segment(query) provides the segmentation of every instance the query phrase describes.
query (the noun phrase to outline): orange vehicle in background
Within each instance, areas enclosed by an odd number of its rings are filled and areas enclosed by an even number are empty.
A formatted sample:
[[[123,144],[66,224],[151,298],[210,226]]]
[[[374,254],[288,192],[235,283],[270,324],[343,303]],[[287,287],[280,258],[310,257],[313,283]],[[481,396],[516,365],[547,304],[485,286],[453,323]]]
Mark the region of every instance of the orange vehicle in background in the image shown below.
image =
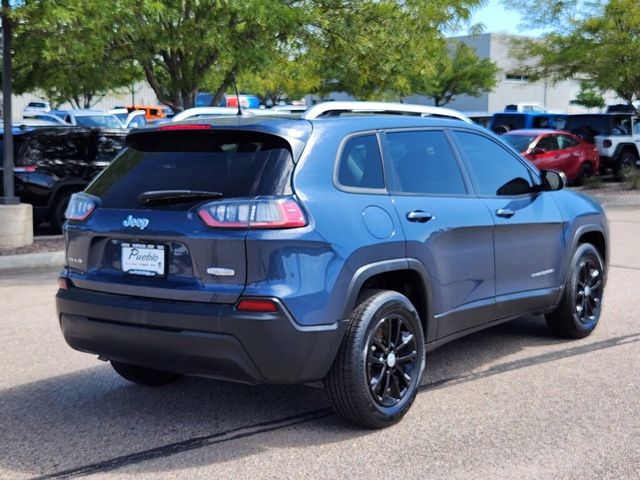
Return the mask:
[[[163,106],[153,106],[135,105],[131,105],[126,107],[129,113],[133,111],[141,110],[145,112],[145,117],[147,121],[157,120],[166,118],[167,114],[167,107]]]

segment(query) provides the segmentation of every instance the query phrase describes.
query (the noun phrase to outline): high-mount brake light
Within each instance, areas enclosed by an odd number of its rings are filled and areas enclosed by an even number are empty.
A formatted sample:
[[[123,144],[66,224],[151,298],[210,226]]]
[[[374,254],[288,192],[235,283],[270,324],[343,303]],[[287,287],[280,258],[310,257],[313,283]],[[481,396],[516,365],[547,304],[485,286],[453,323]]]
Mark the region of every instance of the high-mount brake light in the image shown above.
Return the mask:
[[[96,202],[89,196],[83,193],[76,193],[71,196],[68,206],[65,211],[65,218],[69,220],[78,221],[83,221],[88,218],[91,213],[96,209]]]
[[[194,130],[210,130],[213,128],[211,125],[203,124],[172,124],[174,125],[168,124],[170,125],[162,125],[158,127],[158,130],[163,131],[173,131]]]
[[[199,216],[209,227],[222,228],[278,229],[295,228],[307,226],[306,216],[296,200],[290,197],[285,198],[263,199],[247,199],[211,202],[198,209]]]
[[[278,311],[278,306],[276,302],[272,300],[268,299],[242,299],[237,305],[236,310],[241,311],[253,312],[270,313],[274,313]]]

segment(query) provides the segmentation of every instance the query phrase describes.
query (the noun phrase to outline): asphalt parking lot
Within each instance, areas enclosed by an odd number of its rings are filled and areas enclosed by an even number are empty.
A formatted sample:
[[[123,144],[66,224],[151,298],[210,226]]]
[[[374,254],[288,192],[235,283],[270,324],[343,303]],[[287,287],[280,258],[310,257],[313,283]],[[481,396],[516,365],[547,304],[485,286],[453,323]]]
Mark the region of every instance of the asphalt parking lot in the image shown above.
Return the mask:
[[[640,208],[609,208],[612,238],[611,263],[600,324],[592,336],[577,342],[552,338],[540,316],[523,318],[453,342],[430,354],[423,388],[411,410],[400,424],[382,431],[362,431],[347,426],[331,410],[323,390],[305,386],[245,386],[191,377],[159,390],[139,387],[120,379],[107,364],[66,347],[57,325],[53,298],[57,287],[55,270],[0,275],[0,479],[29,478],[215,478],[219,479],[300,478],[503,478],[640,479]]]

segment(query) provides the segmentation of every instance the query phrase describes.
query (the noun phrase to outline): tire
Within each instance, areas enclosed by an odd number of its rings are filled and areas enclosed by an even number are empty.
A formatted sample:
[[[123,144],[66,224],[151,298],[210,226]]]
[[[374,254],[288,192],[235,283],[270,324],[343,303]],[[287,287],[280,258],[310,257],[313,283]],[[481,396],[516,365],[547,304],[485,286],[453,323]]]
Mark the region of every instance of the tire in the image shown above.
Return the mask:
[[[502,135],[509,132],[511,130],[509,126],[505,125],[502,125],[498,126],[493,129],[494,133],[498,135]]]
[[[61,233],[64,224],[66,219],[64,214],[70,199],[72,193],[65,193],[55,200],[50,217],[50,225],[53,230],[57,233]]]
[[[577,176],[574,182],[577,186],[582,185],[586,179],[590,178],[593,174],[593,168],[589,162],[583,163]]]
[[[425,348],[424,335],[418,314],[409,300],[399,292],[384,290],[367,290],[350,316],[350,325],[334,362],[324,381],[325,387],[333,407],[345,420],[357,426],[374,429],[387,427],[396,423],[406,414],[413,402],[420,386],[425,367]]]
[[[604,269],[604,263],[599,252],[592,244],[585,243],[578,246],[572,258],[562,298],[556,310],[546,315],[546,321],[549,327],[556,335],[566,338],[583,338],[591,334],[597,325],[601,314],[604,285],[603,273]]]
[[[629,151],[625,151],[620,153],[616,159],[613,170],[614,176],[619,179],[621,170],[626,167],[632,167],[636,166],[637,157],[633,152]]]
[[[111,365],[116,372],[124,378],[134,383],[141,385],[154,387],[167,385],[176,381],[182,377],[182,375],[176,373],[157,370],[119,362],[111,361]]]

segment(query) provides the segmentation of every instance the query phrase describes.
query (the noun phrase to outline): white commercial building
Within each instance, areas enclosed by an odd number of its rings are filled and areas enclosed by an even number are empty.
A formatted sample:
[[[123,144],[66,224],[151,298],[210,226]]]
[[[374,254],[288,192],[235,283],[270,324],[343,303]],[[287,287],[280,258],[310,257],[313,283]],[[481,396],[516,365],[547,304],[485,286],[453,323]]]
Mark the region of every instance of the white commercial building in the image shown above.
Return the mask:
[[[585,108],[572,103],[580,91],[580,83],[576,80],[570,80],[554,83],[547,81],[532,82],[522,70],[518,68],[518,62],[510,54],[511,42],[515,37],[510,35],[487,33],[471,36],[452,37],[451,41],[460,41],[475,49],[479,58],[487,58],[493,61],[499,68],[497,83],[493,90],[478,97],[463,95],[455,97],[453,101],[445,106],[462,111],[471,111],[496,112],[503,111],[506,105],[524,102],[534,102],[540,104],[550,111],[577,113],[587,111]],[[405,98],[406,102],[426,103],[428,99],[417,97]],[[613,95],[609,95],[604,97],[607,104],[622,102]]]

